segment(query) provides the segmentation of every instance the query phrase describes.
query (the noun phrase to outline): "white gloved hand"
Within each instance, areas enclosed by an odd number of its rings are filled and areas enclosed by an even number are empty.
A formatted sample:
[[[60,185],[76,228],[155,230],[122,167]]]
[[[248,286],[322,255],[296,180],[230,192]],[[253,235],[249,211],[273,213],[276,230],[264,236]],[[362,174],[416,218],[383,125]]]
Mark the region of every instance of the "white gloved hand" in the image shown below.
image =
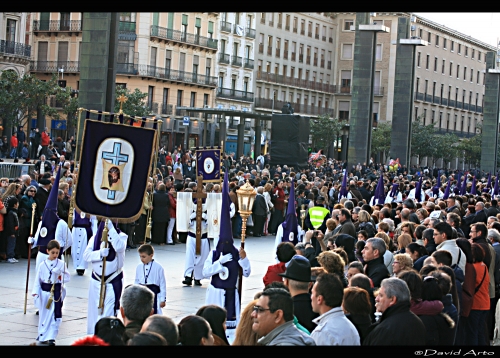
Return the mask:
[[[27,239],[28,244],[33,244],[35,241],[33,237],[28,237],[28,241]]]
[[[207,219],[207,214],[205,213],[202,214],[202,219],[206,221]]]
[[[221,253],[219,260],[220,263],[222,264],[232,261],[232,255],[233,254],[229,253],[225,255],[224,255]]]
[[[103,258],[108,256],[109,252],[109,248],[104,248],[100,249],[100,256],[103,257]]]
[[[109,220],[107,225],[108,231],[115,230],[114,226],[111,220]]]

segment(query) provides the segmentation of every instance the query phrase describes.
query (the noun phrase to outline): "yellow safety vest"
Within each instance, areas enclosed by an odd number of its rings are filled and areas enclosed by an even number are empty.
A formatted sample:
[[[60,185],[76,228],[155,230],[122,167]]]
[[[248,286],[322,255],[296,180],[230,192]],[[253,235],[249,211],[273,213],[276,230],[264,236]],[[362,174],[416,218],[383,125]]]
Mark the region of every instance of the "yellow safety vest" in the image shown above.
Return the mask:
[[[313,207],[308,210],[310,221],[315,230],[317,230],[322,224],[324,220],[324,219],[330,212],[329,210],[323,207],[315,207],[317,206]]]

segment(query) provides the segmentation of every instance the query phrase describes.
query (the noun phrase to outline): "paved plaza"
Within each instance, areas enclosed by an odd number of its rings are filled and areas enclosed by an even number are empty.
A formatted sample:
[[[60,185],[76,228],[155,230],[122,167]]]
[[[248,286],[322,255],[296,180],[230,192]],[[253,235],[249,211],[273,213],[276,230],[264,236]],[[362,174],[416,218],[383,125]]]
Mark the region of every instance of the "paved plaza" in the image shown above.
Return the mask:
[[[0,345],[27,345],[33,342],[37,336],[38,319],[31,295],[35,273],[35,259],[31,260],[30,278],[27,313],[23,314],[27,265],[27,259],[20,259],[18,264],[0,263]],[[165,270],[167,289],[167,301],[163,313],[178,322],[187,315],[196,313],[199,308],[204,305],[205,295],[209,280],[202,280],[203,286],[199,287],[195,286],[187,287],[181,284],[183,278],[185,255],[185,244],[160,246],[155,245],[155,260],[163,266]],[[56,343],[60,345],[69,345],[77,339],[86,335],[87,317],[87,305],[88,289],[91,271],[87,269],[84,276],[78,276],[73,268],[72,261],[68,254],[71,279],[66,285],[67,293],[63,308],[63,320]],[[274,263],[274,236],[256,238],[249,238],[245,240],[245,248],[251,264],[251,275],[243,281],[242,307],[253,299],[254,294],[264,289],[262,279],[269,265]],[[137,251],[131,249],[126,252],[124,272],[124,286],[134,282],[136,268],[140,261]],[[241,240],[235,240],[235,246],[239,246]]]

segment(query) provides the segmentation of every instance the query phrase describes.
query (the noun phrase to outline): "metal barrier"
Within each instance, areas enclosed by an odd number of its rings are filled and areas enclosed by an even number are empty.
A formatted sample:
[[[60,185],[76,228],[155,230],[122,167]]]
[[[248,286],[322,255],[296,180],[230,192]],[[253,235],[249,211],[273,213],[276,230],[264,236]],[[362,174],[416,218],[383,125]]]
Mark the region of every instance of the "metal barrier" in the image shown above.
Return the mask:
[[[12,163],[0,163],[0,177],[6,177],[10,179],[14,179],[18,178],[22,175],[28,174],[34,171],[34,164]]]

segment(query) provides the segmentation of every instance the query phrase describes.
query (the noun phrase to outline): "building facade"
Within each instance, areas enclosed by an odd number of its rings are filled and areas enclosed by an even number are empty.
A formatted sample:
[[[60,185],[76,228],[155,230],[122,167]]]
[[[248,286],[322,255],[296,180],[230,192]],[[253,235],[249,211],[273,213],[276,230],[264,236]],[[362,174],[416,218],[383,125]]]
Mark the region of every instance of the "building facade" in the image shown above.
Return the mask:
[[[20,12],[0,12],[0,72],[7,70],[13,71],[20,76],[24,75],[27,71],[31,55],[31,47],[27,39],[27,35],[29,32],[29,26],[27,30],[28,18],[28,14]]]

